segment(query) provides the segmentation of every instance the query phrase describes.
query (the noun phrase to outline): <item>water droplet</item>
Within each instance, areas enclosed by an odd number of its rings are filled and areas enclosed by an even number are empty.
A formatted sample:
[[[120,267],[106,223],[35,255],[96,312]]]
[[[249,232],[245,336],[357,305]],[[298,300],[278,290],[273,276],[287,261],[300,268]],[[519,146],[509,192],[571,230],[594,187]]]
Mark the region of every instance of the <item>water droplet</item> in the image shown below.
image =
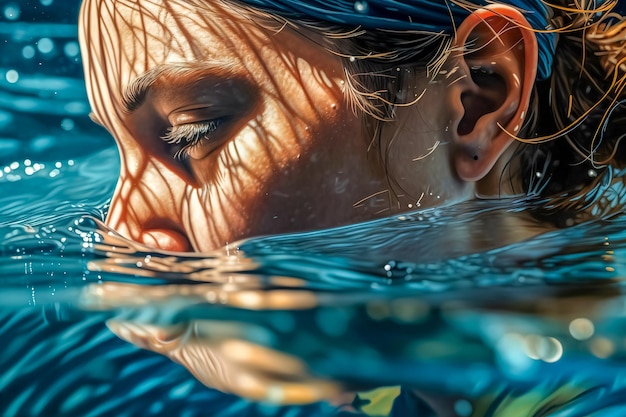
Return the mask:
[[[603,337],[599,337],[592,340],[590,345],[590,349],[593,355],[603,359],[607,358],[612,355],[615,351],[615,347],[614,343],[610,340]]]
[[[36,52],[34,47],[27,45],[22,50],[22,56],[26,59],[32,59],[35,55]]]
[[[68,118],[66,118],[62,120],[61,124],[61,128],[66,131],[70,131],[74,129],[75,125],[75,123],[72,119]]]
[[[369,5],[367,1],[362,0],[358,0],[354,2],[354,10],[358,13],[362,14],[366,14],[369,13]]]
[[[3,13],[6,19],[12,21],[18,20],[21,14],[21,10],[18,4],[11,2],[13,3],[8,3],[4,8]]]
[[[572,321],[569,325],[569,331],[573,338],[577,340],[586,340],[592,337],[595,331],[594,325],[592,321],[586,318],[577,318]]]
[[[522,344],[524,351],[529,358],[536,360],[541,360],[548,363],[553,363],[559,360],[562,356],[563,352],[563,348],[560,342],[555,337],[544,337],[540,335],[530,334],[532,335],[523,336],[523,344]]]
[[[468,417],[472,414],[473,410],[472,404],[468,401],[464,399],[459,399],[461,400],[456,401],[454,405],[454,408],[457,415],[461,417]]]
[[[12,84],[14,84],[18,82],[19,78],[19,74],[17,71],[12,69],[12,70],[7,71],[5,75],[6,81]]]
[[[65,44],[64,48],[64,52],[66,56],[71,58],[76,57],[80,53],[80,49],[78,43],[74,41],[72,41]]]
[[[49,38],[41,38],[37,43],[37,47],[40,52],[44,54],[47,54],[53,51],[54,47],[54,42]]]

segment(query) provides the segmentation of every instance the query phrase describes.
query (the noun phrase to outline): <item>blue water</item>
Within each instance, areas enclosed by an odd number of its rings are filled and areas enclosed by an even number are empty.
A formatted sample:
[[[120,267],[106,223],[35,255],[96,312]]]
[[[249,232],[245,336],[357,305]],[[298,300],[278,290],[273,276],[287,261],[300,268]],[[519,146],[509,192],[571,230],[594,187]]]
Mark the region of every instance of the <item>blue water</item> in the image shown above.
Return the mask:
[[[622,290],[626,267],[626,219],[601,219],[567,229],[550,231],[525,239],[513,239],[504,219],[524,213],[534,203],[526,201],[475,202],[329,230],[247,240],[211,254],[180,256],[153,251],[119,237],[102,224],[120,167],[112,139],[89,120],[76,41],[77,0],[39,1],[0,1],[0,189],[0,416],[285,416],[358,415],[368,412],[322,403],[302,407],[252,403],[208,389],[183,368],[163,356],[139,348],[117,338],[103,324],[110,318],[146,325],[197,325],[211,321],[215,338],[227,335],[284,352],[302,360],[316,377],[344,383],[347,390],[363,392],[380,386],[405,386],[390,412],[394,415],[435,415],[407,387],[441,398],[449,405],[448,415],[471,416],[626,416],[626,299]],[[470,247],[458,243],[468,239],[477,243]]]

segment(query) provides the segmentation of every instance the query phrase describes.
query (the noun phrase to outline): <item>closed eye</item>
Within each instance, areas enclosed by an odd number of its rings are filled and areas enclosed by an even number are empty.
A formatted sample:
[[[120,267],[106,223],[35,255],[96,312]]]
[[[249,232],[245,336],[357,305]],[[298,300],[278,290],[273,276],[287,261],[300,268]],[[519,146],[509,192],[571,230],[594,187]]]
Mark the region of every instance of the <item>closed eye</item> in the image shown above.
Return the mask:
[[[167,133],[160,138],[168,143],[175,146],[176,151],[172,156],[177,159],[184,159],[188,157],[191,149],[200,145],[205,141],[217,141],[216,137],[212,137],[226,119],[225,117],[215,119],[178,125],[168,128]]]

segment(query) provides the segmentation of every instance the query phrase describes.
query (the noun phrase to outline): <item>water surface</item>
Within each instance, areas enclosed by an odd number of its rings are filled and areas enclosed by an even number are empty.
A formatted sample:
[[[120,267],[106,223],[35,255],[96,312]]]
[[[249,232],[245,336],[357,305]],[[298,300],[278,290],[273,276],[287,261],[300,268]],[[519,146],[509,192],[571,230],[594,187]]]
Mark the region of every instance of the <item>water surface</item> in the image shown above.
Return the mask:
[[[38,2],[0,2],[0,13],[0,127],[0,330],[2,345],[0,360],[0,416],[270,415],[274,416],[353,415],[357,412],[324,404],[284,407],[256,404],[207,389],[185,370],[165,357],[121,341],[104,326],[111,319],[149,326],[184,326],[212,340],[239,340],[281,351],[301,360],[316,377],[340,382],[350,389],[365,391],[376,387],[401,385],[446,398],[456,415],[623,415],[626,341],[623,285],[626,257],[625,219],[602,219],[569,228],[524,236],[508,220],[525,215],[532,201],[478,202],[419,212],[332,230],[250,239],[209,254],[172,254],[155,251],[119,237],[102,224],[119,170],[117,152],[110,136],[89,121],[76,42],[76,2],[42,0]],[[395,415],[407,415],[397,400]],[[407,407],[415,409],[426,408],[416,401]]]

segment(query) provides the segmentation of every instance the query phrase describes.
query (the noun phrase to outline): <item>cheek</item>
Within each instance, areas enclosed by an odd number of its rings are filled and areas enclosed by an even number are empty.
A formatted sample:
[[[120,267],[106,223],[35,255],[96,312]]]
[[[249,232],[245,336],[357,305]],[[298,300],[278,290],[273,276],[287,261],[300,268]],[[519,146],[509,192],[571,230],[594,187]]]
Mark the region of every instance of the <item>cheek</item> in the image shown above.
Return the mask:
[[[342,118],[341,108],[345,100],[340,79],[332,78],[339,70],[333,65],[326,64],[322,67],[311,66],[308,61],[298,58],[294,63],[298,72],[284,68],[279,74],[278,94],[274,104],[273,112],[284,117],[282,123],[291,125],[300,136],[311,135],[317,126],[330,126]],[[301,130],[306,127],[306,131]]]
[[[322,102],[315,102],[316,107],[305,101],[286,103],[276,101],[269,103],[260,118],[252,123],[247,134],[241,138],[241,145],[249,147],[249,152],[245,152],[249,161],[258,167],[268,171],[281,171],[291,166],[300,165],[311,158],[315,159],[315,155],[321,152],[326,152],[328,148],[332,146],[336,138],[346,133],[346,123],[338,113],[336,103],[326,100]]]
[[[434,187],[439,188],[440,182],[449,177],[449,168],[448,151],[453,138],[450,118],[437,95],[433,93],[424,95],[416,105],[405,108],[399,108],[397,114],[398,122],[387,126],[383,130],[381,144],[382,148],[381,152],[386,156],[388,172],[393,179],[413,198],[418,197]]]

